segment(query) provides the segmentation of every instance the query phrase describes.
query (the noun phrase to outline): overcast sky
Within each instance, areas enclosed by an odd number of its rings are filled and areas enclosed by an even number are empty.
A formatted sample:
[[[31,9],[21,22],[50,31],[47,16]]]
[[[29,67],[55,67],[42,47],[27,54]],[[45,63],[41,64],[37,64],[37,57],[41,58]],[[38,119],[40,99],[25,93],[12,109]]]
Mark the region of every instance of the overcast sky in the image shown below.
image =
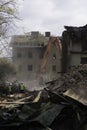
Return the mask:
[[[19,8],[19,15],[22,20],[17,22],[17,24],[19,28],[17,28],[16,33],[24,33],[32,31],[39,31],[43,33],[46,31],[50,31],[52,34],[53,35],[61,35],[64,30],[64,25],[73,26],[85,26],[83,25],[87,24],[87,0],[23,0],[19,0],[19,4],[18,2]]]

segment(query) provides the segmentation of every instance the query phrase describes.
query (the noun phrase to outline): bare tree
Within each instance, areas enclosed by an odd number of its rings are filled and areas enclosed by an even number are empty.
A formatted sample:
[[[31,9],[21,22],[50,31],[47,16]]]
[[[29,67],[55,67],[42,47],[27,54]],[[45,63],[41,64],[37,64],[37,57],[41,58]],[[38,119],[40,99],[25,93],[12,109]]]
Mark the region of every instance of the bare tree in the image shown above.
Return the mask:
[[[16,0],[0,0],[0,37],[1,37],[5,36],[7,32],[12,24],[15,18],[17,18],[16,15],[17,10],[16,5]]]
[[[8,56],[6,55],[9,54],[10,50],[9,45],[9,38],[10,40],[9,36],[13,31],[13,29],[15,25],[15,20],[19,19],[18,18],[17,16],[18,12],[16,11],[18,11],[17,6],[17,1],[15,0],[0,0],[0,55]]]

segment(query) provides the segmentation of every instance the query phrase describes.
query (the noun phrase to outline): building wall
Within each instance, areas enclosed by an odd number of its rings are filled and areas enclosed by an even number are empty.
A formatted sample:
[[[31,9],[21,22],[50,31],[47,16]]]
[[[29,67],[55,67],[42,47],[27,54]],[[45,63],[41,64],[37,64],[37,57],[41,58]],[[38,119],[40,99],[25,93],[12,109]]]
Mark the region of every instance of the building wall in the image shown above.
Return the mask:
[[[71,54],[70,61],[71,59],[70,64],[70,66],[76,66],[80,64],[81,64],[81,54]]]
[[[55,78],[54,79],[58,77],[60,73],[58,72],[61,72],[61,56],[59,52],[59,49],[53,44],[50,51],[47,62],[46,68],[46,72],[50,73],[49,74],[49,76],[48,74],[49,78],[53,78],[51,79]]]
[[[64,31],[62,38],[63,43],[61,44],[63,44],[62,49],[62,72],[67,72],[68,68],[72,66],[77,66],[81,64],[87,64],[87,50],[85,45],[85,49],[83,49],[83,45],[82,41],[78,39],[77,41],[71,39],[68,33],[66,32],[68,31]]]
[[[33,78],[35,79],[37,75],[35,75],[39,72],[41,60],[41,57],[44,49],[40,48],[13,48],[13,61],[17,66],[19,71],[18,72],[17,78],[18,77],[20,79],[24,79],[28,80],[29,79],[33,79]]]
[[[74,42],[70,42],[70,46],[68,46],[68,66],[76,66],[80,64],[81,64],[81,59],[82,47],[80,42],[74,43],[76,42],[72,43]]]
[[[81,52],[82,51],[82,47],[80,42],[74,42],[74,44],[71,40],[68,46],[68,50],[74,52]]]
[[[17,79],[22,80],[27,80],[25,81],[32,80],[38,79],[38,78],[40,74],[40,69],[42,61],[42,58],[46,48],[47,44],[47,42],[49,39],[48,34],[50,37],[50,33],[49,32],[44,36],[40,34],[38,33],[40,32],[32,32],[31,35],[24,35],[14,36],[11,41],[12,50],[13,56],[13,61],[16,65],[18,69],[17,78]],[[51,48],[50,52],[47,57],[47,61],[45,69],[45,73],[42,74],[43,78],[43,79],[45,82],[56,78],[61,74],[57,73],[61,71],[61,56],[59,52],[59,49],[53,44]],[[39,35],[36,35],[37,34]]]
[[[18,79],[29,80],[37,79],[38,75],[39,75],[41,63],[43,54],[44,54],[45,49],[44,47],[42,48],[30,48],[14,47],[13,50],[13,62],[17,65],[18,69],[17,79],[18,77]],[[58,73],[56,73],[61,71],[61,64],[60,66],[61,58],[59,53],[59,49],[58,49],[53,45],[51,48],[50,52],[47,58],[46,70],[44,75],[43,76],[43,77],[45,81],[50,80],[54,78],[57,78],[58,77]],[[32,69],[31,67],[32,65]],[[30,67],[30,71],[29,69]]]

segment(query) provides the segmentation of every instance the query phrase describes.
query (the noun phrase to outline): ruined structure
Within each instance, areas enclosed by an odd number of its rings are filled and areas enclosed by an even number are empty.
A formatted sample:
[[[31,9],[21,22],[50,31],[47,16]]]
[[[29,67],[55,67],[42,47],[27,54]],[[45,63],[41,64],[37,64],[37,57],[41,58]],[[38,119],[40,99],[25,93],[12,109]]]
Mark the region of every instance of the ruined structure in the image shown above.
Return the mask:
[[[27,34],[21,35],[17,35],[12,37],[11,44],[12,48],[13,62],[17,65],[18,69],[17,79],[29,81],[27,80],[33,80],[38,78],[38,76],[40,69],[41,63],[43,56],[44,53],[47,45],[47,42],[50,36],[50,32],[46,32],[45,35],[45,36],[38,32],[32,32]],[[47,61],[45,69],[45,73],[42,75],[44,80],[48,79],[46,80],[52,79],[57,76],[59,71],[60,71],[60,64],[61,58],[59,54],[59,52],[55,45],[52,45],[52,47],[49,54],[47,58]]]
[[[86,25],[82,27],[77,27],[65,26],[65,29],[67,29],[63,32],[62,37],[62,72],[66,72],[68,68],[70,68],[72,66],[77,66],[81,64],[87,64],[87,25]]]

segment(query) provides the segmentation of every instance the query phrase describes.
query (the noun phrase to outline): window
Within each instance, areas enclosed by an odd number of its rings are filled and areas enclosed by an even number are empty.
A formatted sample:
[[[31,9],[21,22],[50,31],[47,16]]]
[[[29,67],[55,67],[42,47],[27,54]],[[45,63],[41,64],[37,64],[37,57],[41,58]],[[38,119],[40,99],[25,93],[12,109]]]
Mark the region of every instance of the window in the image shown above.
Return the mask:
[[[39,56],[41,60],[43,57],[43,53],[40,53]]]
[[[41,43],[42,48],[44,45],[44,43]]]
[[[28,71],[32,71],[33,70],[33,66],[32,65],[28,65]]]
[[[19,72],[20,71],[22,71],[22,66],[20,64],[18,67]]]
[[[82,51],[87,51],[87,43],[85,42],[83,42],[82,45]]]
[[[52,71],[56,71],[56,65],[53,65],[52,67]]]
[[[87,64],[87,57],[82,57],[81,60],[81,64]]]
[[[23,57],[22,56],[22,55],[19,51],[17,54],[18,59],[19,58]]]
[[[28,57],[31,58],[33,57],[32,52],[28,52]]]
[[[39,54],[39,58],[42,59],[44,55],[45,51],[46,48],[41,48]]]
[[[57,59],[56,58],[56,54],[54,52],[53,56],[53,60]]]

